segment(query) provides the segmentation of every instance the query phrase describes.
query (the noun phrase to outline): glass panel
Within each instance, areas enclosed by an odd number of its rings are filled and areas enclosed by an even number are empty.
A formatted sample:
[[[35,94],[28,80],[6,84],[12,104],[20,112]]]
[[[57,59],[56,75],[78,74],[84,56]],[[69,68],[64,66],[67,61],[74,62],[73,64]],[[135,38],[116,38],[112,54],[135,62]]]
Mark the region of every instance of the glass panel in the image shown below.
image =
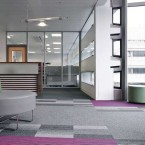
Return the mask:
[[[132,3],[139,2],[145,2],[145,0],[128,0],[128,3]]]
[[[121,23],[121,9],[117,8],[113,8],[113,24],[115,24],[120,25]]]
[[[120,82],[121,78],[121,72],[114,72],[113,76],[114,78],[114,88],[121,88],[121,83],[120,85],[121,80]]]
[[[94,41],[92,42],[85,48],[84,49],[82,52],[82,58],[81,59],[83,60],[90,57],[94,55]]]
[[[121,48],[121,41],[119,40],[113,40],[113,56],[121,56],[120,50]]]
[[[128,84],[141,84],[145,85],[145,16],[144,18],[145,10],[145,6],[141,6],[137,7],[128,7],[128,33],[127,31],[128,35]]]
[[[94,11],[93,11],[86,23],[82,30],[81,37],[82,40],[86,34],[92,26],[93,24],[94,26]]]
[[[22,62],[22,51],[12,51],[12,62]]]
[[[75,32],[64,32],[63,35],[63,86],[66,87],[78,87],[79,85],[79,33]]]
[[[27,54],[28,58],[28,62],[42,62],[44,65],[44,33],[42,32],[28,32],[28,45],[27,50],[28,48],[27,52],[28,50],[28,56]],[[44,73],[43,75],[43,85],[44,83]]]
[[[27,44],[26,33],[27,32],[8,32],[7,35],[7,44],[12,45],[12,44],[17,45],[26,45]]]
[[[82,82],[92,85],[94,85],[94,72],[83,72],[81,75]]]
[[[45,67],[46,83],[46,87],[61,87],[62,85],[62,79],[61,75],[62,69],[61,65],[62,65],[61,55],[62,49],[62,34],[57,32],[46,32],[45,35],[45,52],[46,50],[45,57]]]

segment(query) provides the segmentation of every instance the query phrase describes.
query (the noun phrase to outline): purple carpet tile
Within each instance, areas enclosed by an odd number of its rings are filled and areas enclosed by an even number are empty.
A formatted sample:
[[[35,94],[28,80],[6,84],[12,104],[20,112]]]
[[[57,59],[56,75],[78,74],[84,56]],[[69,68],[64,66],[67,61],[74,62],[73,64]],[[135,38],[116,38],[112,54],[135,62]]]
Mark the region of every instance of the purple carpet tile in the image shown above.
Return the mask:
[[[104,107],[145,107],[145,104],[131,103],[129,103],[125,101],[106,101],[102,100],[96,101],[98,100],[92,100],[92,104],[95,106],[101,107],[99,106]]]
[[[24,136],[26,137],[18,136],[1,136],[0,139],[0,145],[117,145],[116,141],[113,139],[90,139],[92,138],[88,139],[80,138],[81,139],[75,138],[54,138],[38,137],[28,137]]]

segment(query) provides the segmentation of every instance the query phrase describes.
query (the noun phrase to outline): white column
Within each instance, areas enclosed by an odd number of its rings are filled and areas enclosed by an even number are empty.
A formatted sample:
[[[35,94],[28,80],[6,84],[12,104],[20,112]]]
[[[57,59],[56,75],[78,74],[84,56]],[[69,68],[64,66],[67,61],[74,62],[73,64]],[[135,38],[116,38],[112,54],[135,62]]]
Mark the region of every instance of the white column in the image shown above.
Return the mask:
[[[112,100],[114,99],[113,94],[113,72],[111,68],[110,69],[111,63],[111,58],[110,58],[112,54],[112,42],[110,38],[110,34],[111,30],[110,25],[112,22],[112,11],[110,5],[110,0],[107,0],[105,4],[101,5],[99,5],[97,4],[95,8],[95,34],[96,40],[95,44],[96,66],[96,82],[95,80],[96,86],[96,100]]]

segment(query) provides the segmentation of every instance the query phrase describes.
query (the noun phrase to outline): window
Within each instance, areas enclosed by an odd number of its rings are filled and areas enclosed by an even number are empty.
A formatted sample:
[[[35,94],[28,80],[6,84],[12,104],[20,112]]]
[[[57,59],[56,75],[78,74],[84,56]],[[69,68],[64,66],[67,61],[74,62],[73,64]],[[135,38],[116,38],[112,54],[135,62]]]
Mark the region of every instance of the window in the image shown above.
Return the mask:
[[[27,44],[26,33],[27,32],[8,32],[7,35],[7,44],[10,45],[26,45]]]
[[[112,40],[113,42],[112,47],[113,45],[113,51],[112,54],[113,52],[112,56],[117,57],[121,57],[121,40]]]
[[[128,44],[128,84],[144,84],[145,86],[145,16],[144,18],[145,10],[145,6],[139,6],[135,7],[128,7]],[[130,0],[127,2],[139,2],[136,0]]]
[[[114,77],[114,88],[121,88],[121,71],[114,71],[113,75]]]
[[[112,24],[115,25],[121,25],[121,8],[113,8],[112,11]]]
[[[82,72],[81,76],[82,78],[81,77],[82,81],[83,82],[87,84],[94,85],[94,72]]]
[[[94,55],[94,41],[90,43],[87,47],[83,49],[82,54],[82,60],[83,60],[90,57]]]

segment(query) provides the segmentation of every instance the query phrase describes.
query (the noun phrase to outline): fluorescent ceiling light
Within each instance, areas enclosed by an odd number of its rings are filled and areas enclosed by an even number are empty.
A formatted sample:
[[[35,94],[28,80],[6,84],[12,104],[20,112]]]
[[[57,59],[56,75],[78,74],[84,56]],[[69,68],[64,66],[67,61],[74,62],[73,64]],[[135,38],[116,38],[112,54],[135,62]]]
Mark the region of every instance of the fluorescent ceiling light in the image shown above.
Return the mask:
[[[60,33],[56,34],[58,33],[54,34],[51,34],[53,38],[54,37],[61,37],[61,34]]]
[[[49,50],[50,50],[50,48],[46,48]]]
[[[47,24],[43,21],[39,21],[41,22],[37,24],[38,26],[43,27],[47,26]]]
[[[45,21],[49,20],[47,21],[52,20],[60,20],[67,19],[69,17],[65,17],[59,16],[61,17],[53,17],[41,18],[27,19],[26,18],[26,22],[30,22],[41,21]]]
[[[53,44],[57,44],[58,45],[62,43],[60,42],[53,42]]]
[[[52,48],[55,49],[62,49],[60,48]]]
[[[27,52],[32,54],[37,53],[33,51],[29,51]]]
[[[50,46],[50,44],[46,44],[46,46]],[[46,34],[45,37],[47,36],[48,37]]]
[[[53,52],[56,53],[61,53],[59,52]]]
[[[47,51],[50,52],[52,51]]]

